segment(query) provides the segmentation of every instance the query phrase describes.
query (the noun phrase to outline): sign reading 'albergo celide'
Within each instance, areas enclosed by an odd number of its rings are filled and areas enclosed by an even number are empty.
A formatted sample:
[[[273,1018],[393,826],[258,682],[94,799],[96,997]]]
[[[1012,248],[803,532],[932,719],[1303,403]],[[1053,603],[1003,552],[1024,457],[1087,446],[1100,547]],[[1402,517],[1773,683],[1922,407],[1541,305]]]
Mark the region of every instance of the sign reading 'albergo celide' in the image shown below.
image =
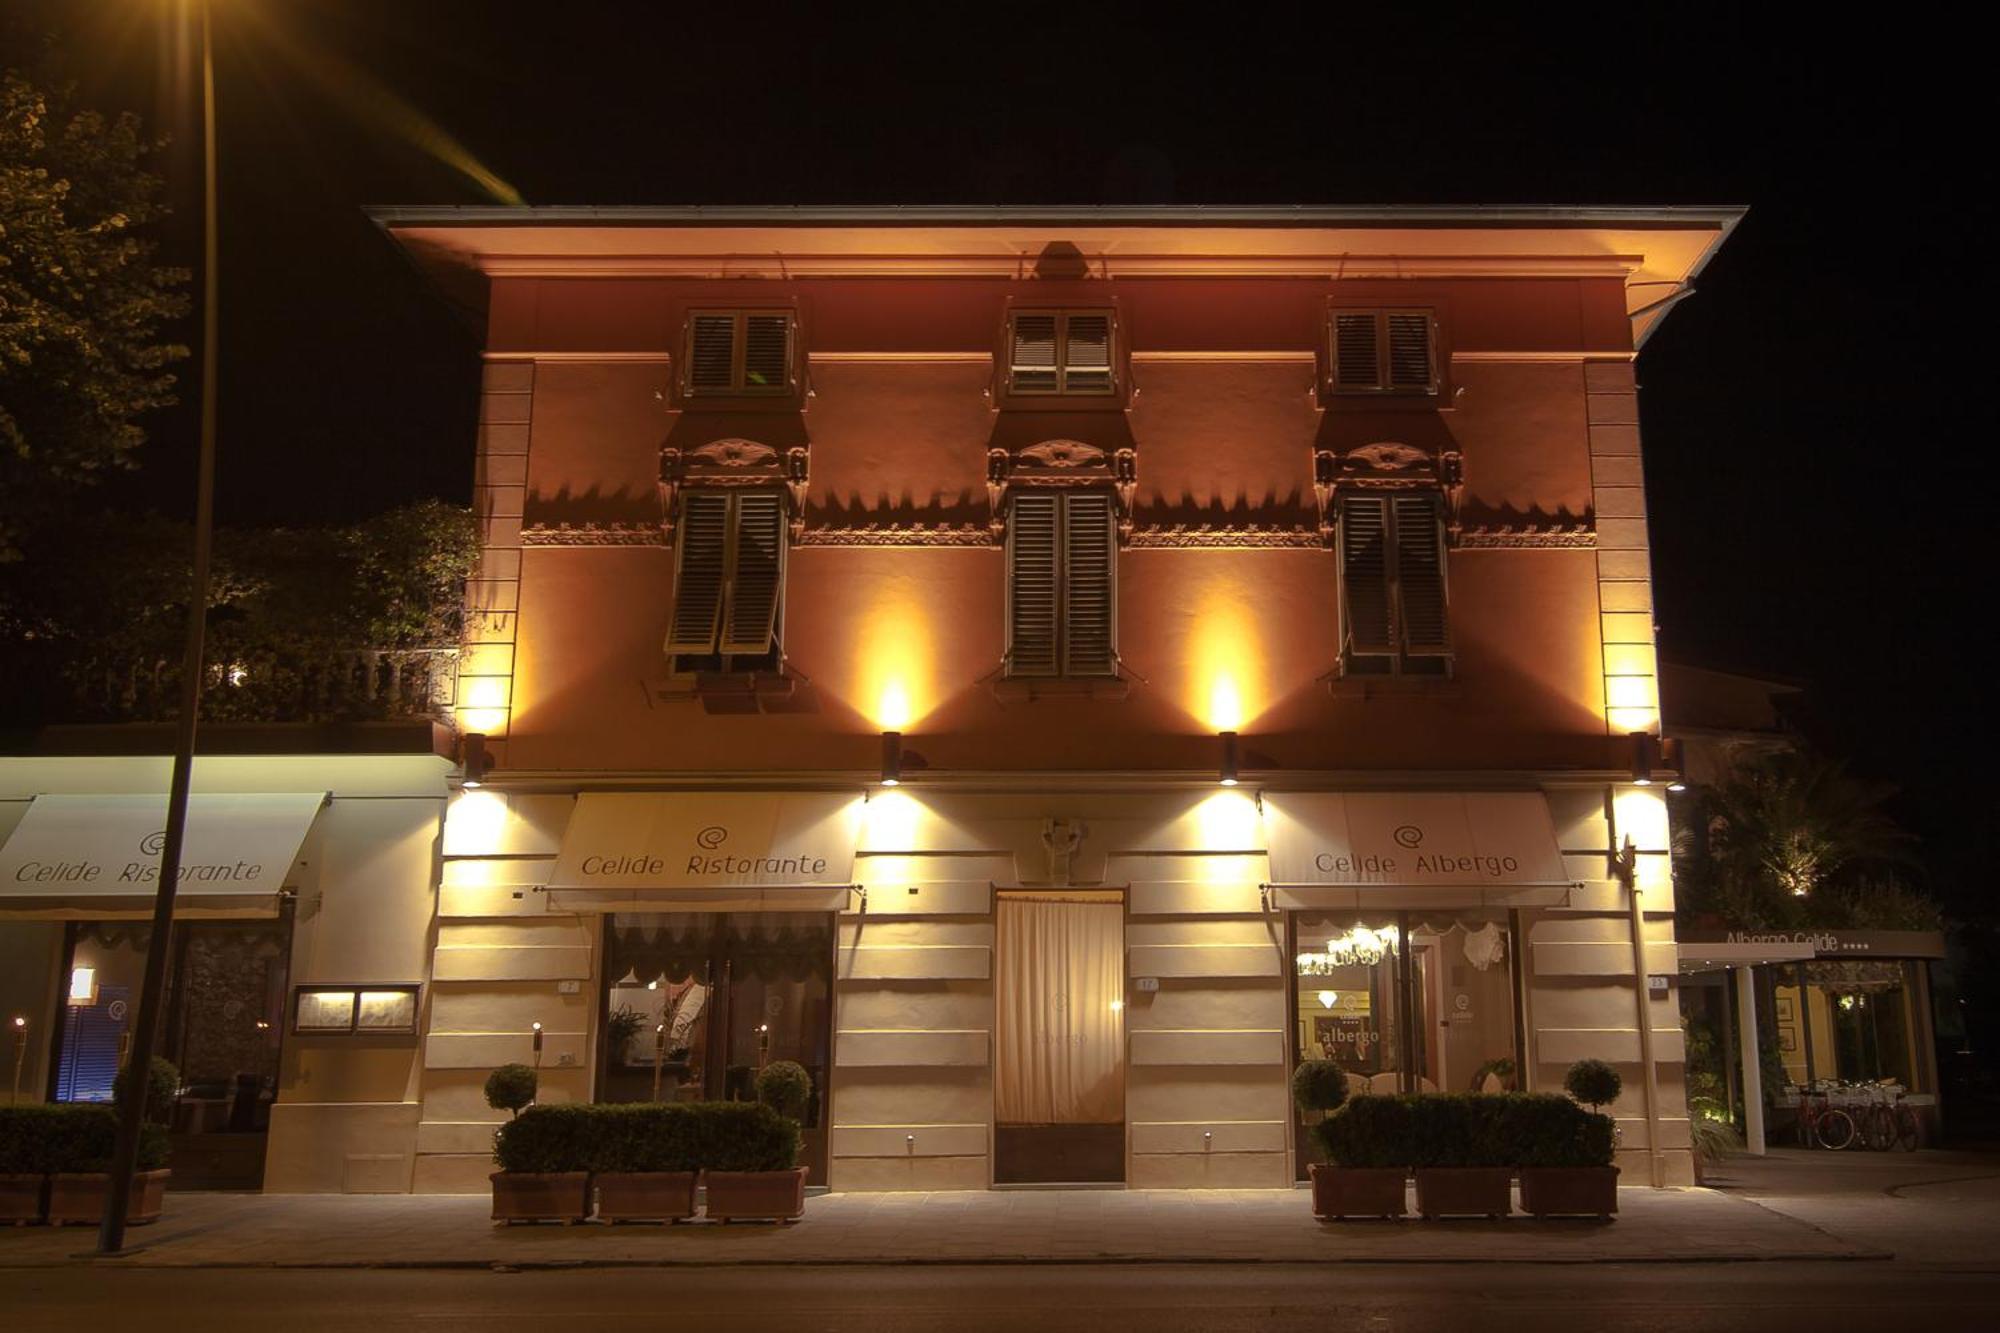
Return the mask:
[[[552,888],[603,889],[835,887],[851,885],[862,798],[852,793],[685,793],[586,793],[578,798],[550,882]]]
[[[1279,884],[1357,887],[1378,886],[1491,887],[1559,884],[1567,879],[1545,797],[1529,792],[1265,793],[1272,882]]]

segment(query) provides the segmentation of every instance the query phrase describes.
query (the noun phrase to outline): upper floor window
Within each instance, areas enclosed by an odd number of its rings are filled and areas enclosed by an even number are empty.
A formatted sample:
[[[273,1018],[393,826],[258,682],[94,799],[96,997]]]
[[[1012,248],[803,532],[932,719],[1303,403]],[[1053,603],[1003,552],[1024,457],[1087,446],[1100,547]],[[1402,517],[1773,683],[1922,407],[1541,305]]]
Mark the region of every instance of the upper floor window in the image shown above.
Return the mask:
[[[682,385],[689,396],[779,395],[793,392],[797,386],[798,330],[796,314],[788,309],[752,309],[744,310],[694,310],[689,315]]]
[[[1007,342],[1009,350],[1007,388],[1011,395],[1111,395],[1116,389],[1115,356],[1116,318],[1109,308],[1059,310],[1020,309],[1010,312]]]
[[[1017,493],[1009,504],[1007,540],[1008,591],[1006,676],[1012,677],[1092,678],[1116,676],[1116,517],[1111,495],[1092,491],[1037,490]]]
[[[785,495],[776,489],[691,489],[682,495],[677,529],[674,601],[666,649],[677,672],[769,670],[779,666],[779,636],[788,532]]]
[[[1364,309],[1334,308],[1330,313],[1330,389],[1337,394],[1434,394],[1438,392],[1437,320],[1430,309]]]
[[[1451,661],[1445,557],[1445,537],[1440,495],[1432,491],[1410,490],[1345,495],[1339,500],[1338,543],[1341,561],[1340,602],[1343,671],[1348,674],[1448,675]]]

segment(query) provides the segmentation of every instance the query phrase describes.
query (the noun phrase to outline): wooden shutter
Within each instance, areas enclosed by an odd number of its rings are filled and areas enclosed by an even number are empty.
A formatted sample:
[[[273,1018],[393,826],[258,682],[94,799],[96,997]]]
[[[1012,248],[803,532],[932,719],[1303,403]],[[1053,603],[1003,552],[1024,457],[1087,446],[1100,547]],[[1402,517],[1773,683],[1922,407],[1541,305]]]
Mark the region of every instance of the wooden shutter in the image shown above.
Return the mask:
[[[1053,313],[1023,313],[1013,315],[1010,332],[1010,388],[1016,392],[1055,392],[1059,388],[1057,362],[1057,316]]]
[[[1073,313],[1066,316],[1063,356],[1063,390],[1069,393],[1109,392],[1113,389],[1112,320],[1109,311],[1098,313]]]
[[[1046,493],[1017,494],[1011,501],[1008,536],[1008,627],[1007,674],[1020,676],[1053,676],[1059,674],[1060,574],[1060,497]]]
[[[1377,317],[1374,311],[1351,311],[1334,313],[1332,337],[1334,387],[1338,390],[1370,390],[1382,387]]]
[[[1432,339],[1433,320],[1428,311],[1390,311],[1385,316],[1388,351],[1386,388],[1432,392],[1436,381]]]
[[[1115,574],[1116,544],[1111,501],[1107,494],[1076,492],[1063,496],[1063,636],[1062,675],[1070,677],[1110,676],[1116,673],[1115,640]]]
[[[1340,513],[1340,536],[1342,564],[1340,591],[1343,620],[1343,647],[1349,654],[1386,655],[1396,652],[1389,509],[1386,497],[1379,495],[1356,495],[1343,498]]]
[[[690,322],[687,381],[688,388],[695,392],[726,392],[734,386],[736,316],[726,313],[693,314]]]
[[[1430,493],[1401,493],[1393,496],[1395,586],[1398,600],[1398,622],[1403,650],[1413,656],[1439,656],[1449,652],[1446,579],[1444,564],[1444,536],[1437,498]]]
[[[746,490],[732,497],[734,512],[732,553],[720,652],[727,654],[760,655],[770,652],[775,639],[777,615],[783,587],[787,532],[784,496],[776,492]]]
[[[665,651],[670,654],[706,655],[715,652],[724,598],[729,527],[729,498],[725,493],[693,491],[683,497],[677,530],[674,604]]]
[[[746,314],[744,320],[743,389],[748,392],[773,392],[788,389],[790,382],[792,318],[788,312]]]

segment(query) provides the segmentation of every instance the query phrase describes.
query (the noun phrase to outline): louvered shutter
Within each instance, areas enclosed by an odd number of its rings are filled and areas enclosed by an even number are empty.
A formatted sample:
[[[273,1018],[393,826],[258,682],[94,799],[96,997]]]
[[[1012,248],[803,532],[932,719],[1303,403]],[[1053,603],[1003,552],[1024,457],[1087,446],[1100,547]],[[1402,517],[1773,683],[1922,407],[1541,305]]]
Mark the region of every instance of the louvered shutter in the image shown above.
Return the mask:
[[[738,492],[734,497],[733,545],[720,651],[725,654],[762,655],[772,650],[778,609],[782,593],[787,538],[784,498],[778,492]]]
[[[733,386],[736,318],[733,314],[695,314],[690,321],[687,383],[691,390],[697,392],[727,391]]]
[[[1333,318],[1334,383],[1337,389],[1350,390],[1376,389],[1381,385],[1377,321],[1374,311],[1364,312],[1336,312]]]
[[[1340,531],[1342,574],[1340,591],[1344,621],[1344,645],[1347,653],[1364,655],[1384,655],[1396,652],[1391,573],[1390,518],[1386,498],[1377,494],[1345,497],[1341,502]]]
[[[754,313],[744,316],[743,389],[756,392],[783,390],[789,386],[791,354],[791,316],[787,313]]]
[[[729,497],[719,492],[696,492],[684,495],[677,527],[676,573],[673,609],[665,651],[670,654],[706,655],[715,652],[726,583],[725,563],[729,529]]]
[[[1069,314],[1066,318],[1063,387],[1066,392],[1109,392],[1113,386],[1112,349],[1112,322],[1110,313]]]
[[[1010,335],[1010,388],[1017,392],[1055,392],[1058,387],[1057,354],[1057,316],[1052,313],[1018,313],[1013,317]]]
[[[1436,381],[1433,352],[1432,319],[1428,312],[1420,311],[1388,312],[1385,318],[1388,342],[1388,388],[1431,391]]]
[[[1116,545],[1110,496],[1091,493],[1072,493],[1063,497],[1063,637],[1062,674],[1071,678],[1115,675],[1115,571]]]
[[[1060,496],[1030,493],[1015,496],[1011,502],[1008,541],[1008,640],[1007,673],[1019,676],[1053,676],[1059,674],[1060,564]]]
[[[1413,656],[1437,656],[1449,653],[1446,580],[1444,564],[1444,536],[1436,497],[1429,494],[1399,494],[1392,498],[1395,544],[1395,583],[1399,604],[1398,620],[1404,651]]]

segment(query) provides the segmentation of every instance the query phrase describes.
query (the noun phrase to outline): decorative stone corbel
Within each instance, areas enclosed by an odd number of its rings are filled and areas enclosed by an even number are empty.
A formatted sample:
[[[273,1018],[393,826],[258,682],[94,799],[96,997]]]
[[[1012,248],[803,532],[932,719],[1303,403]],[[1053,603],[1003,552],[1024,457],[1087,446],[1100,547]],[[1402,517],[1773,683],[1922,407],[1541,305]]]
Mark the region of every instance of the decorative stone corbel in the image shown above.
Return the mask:
[[[1113,481],[1118,507],[1117,526],[1121,543],[1129,542],[1134,528],[1134,505],[1136,493],[1136,450],[1128,447],[1117,450],[1113,459]]]
[[[1313,489],[1318,513],[1318,533],[1323,544],[1332,548],[1335,540],[1335,522],[1334,497],[1338,484],[1340,467],[1338,454],[1330,449],[1314,449]]]
[[[986,486],[989,502],[989,528],[994,545],[1004,544],[1006,525],[1004,505],[1008,478],[1011,468],[1011,455],[1007,449],[993,448],[988,451]]]
[[[657,487],[660,507],[660,526],[663,536],[671,540],[676,525],[677,496],[683,473],[682,450],[671,446],[662,446],[659,452]]]
[[[1437,463],[1438,481],[1443,494],[1448,545],[1454,549],[1459,545],[1462,529],[1462,505],[1464,489],[1463,455],[1460,451],[1451,450],[1440,453]]]
[[[791,501],[790,530],[792,543],[798,543],[804,533],[807,495],[809,486],[809,450],[801,445],[788,450],[785,461],[785,485]]]

